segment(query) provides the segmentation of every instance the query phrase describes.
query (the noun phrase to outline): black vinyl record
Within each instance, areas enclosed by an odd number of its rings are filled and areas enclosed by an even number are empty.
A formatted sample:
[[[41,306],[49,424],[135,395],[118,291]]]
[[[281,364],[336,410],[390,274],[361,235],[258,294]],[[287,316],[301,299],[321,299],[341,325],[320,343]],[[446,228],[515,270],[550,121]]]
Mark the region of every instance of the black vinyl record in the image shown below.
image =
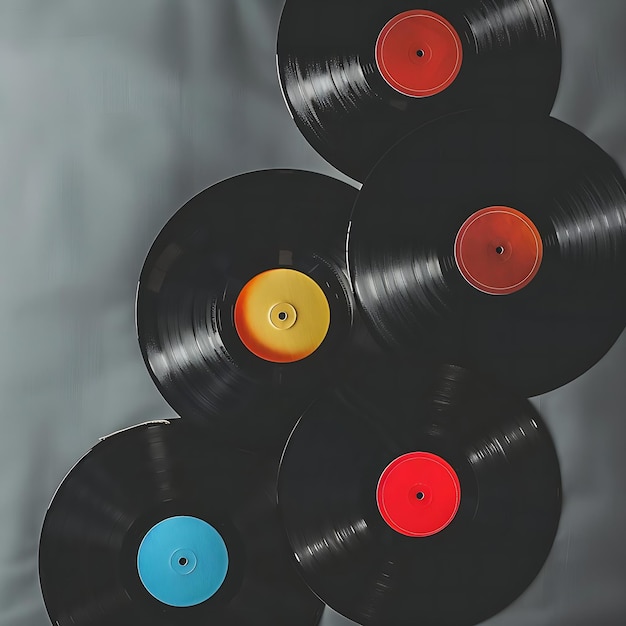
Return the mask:
[[[88,452],[67,475],[57,491],[45,517],[39,548],[39,570],[42,592],[51,621],[57,626],[139,626],[143,625],[288,626],[298,624],[315,626],[324,608],[294,573],[277,510],[275,490],[278,459],[263,458],[231,449],[178,419],[140,425],[107,437]]]
[[[282,445],[298,417],[339,364],[352,326],[353,298],[345,264],[345,237],[356,190],[347,184],[319,174],[289,170],[268,170],[239,175],[210,187],[185,204],[164,227],[149,252],[140,277],[137,298],[137,324],[140,347],[151,376],[167,402],[182,417],[210,427],[235,444],[248,449]]]
[[[313,591],[334,610],[364,626],[414,626],[470,626],[498,613],[519,596],[537,575],[551,550],[560,517],[561,489],[559,464],[550,434],[530,403],[486,384],[463,368],[448,366],[440,369],[425,394],[418,391],[425,384],[422,372],[390,365],[376,368],[376,376],[365,376],[360,384],[340,387],[311,406],[294,429],[281,460],[278,485],[279,508],[299,570]]]
[[[422,0],[286,0],[278,32],[277,61],[279,77],[286,103],[295,122],[309,143],[331,164],[358,181],[363,181],[381,155],[399,139],[425,122],[446,114],[472,108],[487,107],[501,115],[522,114],[526,117],[548,115],[553,105],[560,80],[561,52],[557,26],[548,0]]]
[[[463,113],[424,126],[400,142],[382,158],[360,191],[351,220],[348,254],[351,277],[367,322],[382,344],[401,354],[435,354],[441,359],[481,370],[527,397],[558,388],[586,371],[608,351],[626,325],[626,181],[613,160],[582,133],[550,117],[539,121],[498,121],[479,114]]]

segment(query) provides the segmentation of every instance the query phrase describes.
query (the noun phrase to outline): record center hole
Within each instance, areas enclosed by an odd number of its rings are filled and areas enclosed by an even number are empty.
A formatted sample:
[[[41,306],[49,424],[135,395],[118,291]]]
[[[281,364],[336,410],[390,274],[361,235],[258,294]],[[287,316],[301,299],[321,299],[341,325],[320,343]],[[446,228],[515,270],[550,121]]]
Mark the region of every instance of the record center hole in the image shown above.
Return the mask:
[[[183,566],[187,565],[188,561],[185,557],[181,557],[178,562],[179,562],[179,565]]]
[[[417,493],[416,496],[418,500],[423,500],[425,496],[423,492],[422,493],[421,491]]]
[[[418,54],[416,55],[421,58],[424,56],[424,51],[421,49],[420,49],[414,54]]]
[[[278,318],[279,320],[284,321],[287,319],[287,313],[283,311],[281,311],[280,313],[279,311]]]
[[[500,246],[499,245],[496,249],[496,253],[499,255],[502,255],[505,251],[504,247]]]

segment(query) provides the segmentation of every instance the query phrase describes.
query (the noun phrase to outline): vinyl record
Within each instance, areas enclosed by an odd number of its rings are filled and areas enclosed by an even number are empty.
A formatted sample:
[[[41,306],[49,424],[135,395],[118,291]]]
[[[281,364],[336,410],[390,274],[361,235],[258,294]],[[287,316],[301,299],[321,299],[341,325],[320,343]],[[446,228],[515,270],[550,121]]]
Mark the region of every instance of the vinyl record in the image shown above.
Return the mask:
[[[165,399],[179,415],[211,428],[237,445],[250,449],[282,445],[300,414],[340,363],[352,324],[353,300],[345,265],[345,241],[350,211],[357,191],[351,186],[320,174],[288,170],[268,170],[240,175],[212,186],[192,199],[166,224],[150,250],[141,273],[137,297],[137,326],[140,346],[149,372]]]
[[[141,626],[166,625],[239,626],[316,625],[324,607],[295,575],[276,509],[276,472],[278,459],[262,459],[245,452],[233,450],[180,421],[146,423],[107,437],[87,453],[71,470],[58,489],[46,515],[40,540],[39,569],[42,592],[51,621],[58,626]]]
[[[367,322],[383,344],[402,354],[436,354],[441,359],[481,370],[527,397],[557,388],[585,372],[609,350],[626,323],[626,181],[610,157],[578,131],[554,119],[521,122],[497,121],[481,115],[465,113],[426,125],[397,144],[377,165],[361,190],[352,215],[348,248],[350,273]]]
[[[465,369],[448,366],[437,375],[434,386],[422,395],[416,390],[424,383],[419,372],[379,366],[375,384],[366,376],[357,387],[344,387],[327,394],[310,407],[293,430],[281,462],[278,486],[279,508],[299,570],[313,591],[334,610],[364,626],[410,625],[465,626],[473,625],[501,611],[524,591],[539,572],[551,548],[560,517],[561,491],[559,464],[549,432],[530,403],[482,383]]]
[[[548,115],[555,99],[560,77],[561,52],[556,23],[548,0],[421,0],[287,0],[281,17],[277,47],[277,67],[285,101],[296,124],[307,140],[327,161],[356,180],[363,181],[381,155],[398,140],[420,125],[443,115],[472,108],[488,107],[500,115],[522,114],[527,117]]]

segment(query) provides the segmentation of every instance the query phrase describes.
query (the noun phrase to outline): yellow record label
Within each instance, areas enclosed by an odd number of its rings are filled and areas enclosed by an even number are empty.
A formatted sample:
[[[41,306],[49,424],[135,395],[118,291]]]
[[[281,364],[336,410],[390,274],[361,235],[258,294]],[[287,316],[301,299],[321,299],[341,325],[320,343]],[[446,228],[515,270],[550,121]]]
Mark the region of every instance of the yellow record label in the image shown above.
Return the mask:
[[[294,362],[305,358],[313,353],[323,341],[328,331],[330,323],[330,309],[326,296],[316,282],[306,275],[296,270],[282,268],[265,271],[252,278],[242,289],[235,304],[234,317],[235,326],[240,339],[249,350],[257,356],[268,361],[280,363]]]

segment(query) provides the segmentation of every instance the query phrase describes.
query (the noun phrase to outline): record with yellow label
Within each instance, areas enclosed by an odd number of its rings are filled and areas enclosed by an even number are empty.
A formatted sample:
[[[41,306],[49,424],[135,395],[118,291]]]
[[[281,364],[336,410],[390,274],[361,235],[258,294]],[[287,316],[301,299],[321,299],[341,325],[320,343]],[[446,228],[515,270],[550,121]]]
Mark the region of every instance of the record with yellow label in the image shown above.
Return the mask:
[[[208,188],[184,205],[161,231],[148,254],[140,278],[137,297],[137,327],[140,346],[149,372],[163,396],[179,415],[214,429],[234,444],[249,449],[281,445],[296,420],[340,364],[352,328],[353,302],[345,264],[345,242],[350,211],[357,191],[351,186],[324,175],[295,170],[264,170],[233,177]]]

